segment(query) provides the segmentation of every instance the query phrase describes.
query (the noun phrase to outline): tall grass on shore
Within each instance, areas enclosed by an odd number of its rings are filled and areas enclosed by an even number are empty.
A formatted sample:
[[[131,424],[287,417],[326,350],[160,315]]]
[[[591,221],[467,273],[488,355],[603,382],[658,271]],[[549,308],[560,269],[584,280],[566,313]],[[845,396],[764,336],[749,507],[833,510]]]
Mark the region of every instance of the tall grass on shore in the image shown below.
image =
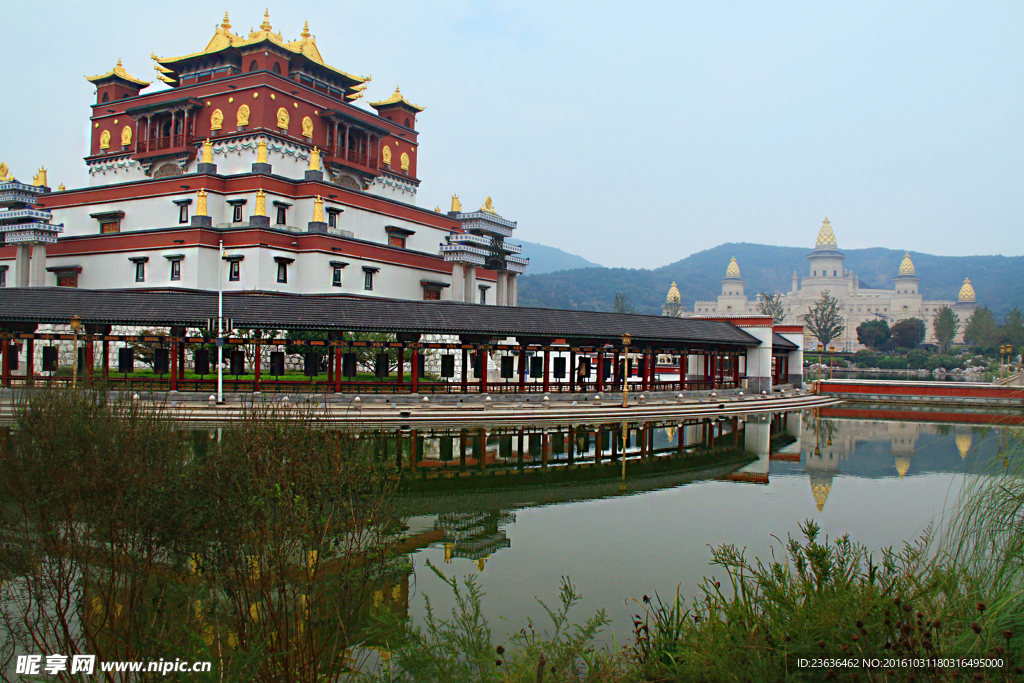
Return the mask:
[[[372,596],[394,586],[393,465],[375,456],[372,442],[315,427],[312,416],[297,408],[251,408],[230,430],[188,431],[159,405],[86,391],[54,390],[34,393],[19,405],[15,425],[4,430],[0,466],[0,680],[20,680],[10,665],[14,654],[93,654],[103,661],[176,659],[214,662],[209,674],[189,674],[189,681],[321,682],[351,678],[351,644],[364,638],[359,632]],[[135,674],[121,673],[108,680],[142,680]],[[65,670],[54,680],[79,680]]]

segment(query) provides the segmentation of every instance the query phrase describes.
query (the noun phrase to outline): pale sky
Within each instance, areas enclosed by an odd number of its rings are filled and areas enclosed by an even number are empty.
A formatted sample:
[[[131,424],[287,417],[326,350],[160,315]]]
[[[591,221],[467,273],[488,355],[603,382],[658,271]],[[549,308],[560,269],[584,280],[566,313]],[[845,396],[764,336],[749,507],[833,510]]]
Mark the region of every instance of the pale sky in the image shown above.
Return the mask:
[[[837,3],[445,1],[311,2],[270,5],[271,24],[289,40],[296,39],[306,19],[328,64],[374,79],[360,105],[388,97],[398,83],[409,100],[428,108],[420,115],[419,206],[448,208],[453,191],[472,209],[490,194],[499,213],[519,223],[518,237],[567,250],[608,266],[657,267],[729,240],[811,247],[823,217],[829,216],[842,249],[877,246],[942,254],[1024,254],[1020,237],[1024,172],[1024,2]],[[236,33],[260,24],[265,4],[231,2],[117,3],[98,0],[88,3],[15,2],[5,8],[1,157],[23,181],[45,164],[51,186],[86,184],[84,165],[93,88],[82,76],[107,72],[120,57],[134,76],[155,81],[150,54],[173,56],[200,51],[228,9]]]

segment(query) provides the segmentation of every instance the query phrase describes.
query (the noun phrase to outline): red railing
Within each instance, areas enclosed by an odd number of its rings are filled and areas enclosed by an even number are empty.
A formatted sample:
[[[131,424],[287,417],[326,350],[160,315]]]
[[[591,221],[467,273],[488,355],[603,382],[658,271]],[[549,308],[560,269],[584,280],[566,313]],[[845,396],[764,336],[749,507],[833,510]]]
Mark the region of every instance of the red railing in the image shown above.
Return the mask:
[[[145,153],[177,148],[186,146],[190,141],[189,137],[183,134],[152,138],[148,140],[139,140],[136,145],[136,153]]]
[[[361,153],[355,149],[345,150],[339,147],[336,152],[336,156],[344,162],[373,170],[377,170],[379,161],[377,157],[368,155],[367,153]]]

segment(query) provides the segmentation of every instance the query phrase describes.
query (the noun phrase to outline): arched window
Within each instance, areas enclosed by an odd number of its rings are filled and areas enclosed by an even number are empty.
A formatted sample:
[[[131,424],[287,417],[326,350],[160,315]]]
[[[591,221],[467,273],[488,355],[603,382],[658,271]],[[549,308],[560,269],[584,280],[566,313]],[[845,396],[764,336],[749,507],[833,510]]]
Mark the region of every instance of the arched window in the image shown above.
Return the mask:
[[[104,92],[101,99],[102,102],[108,102],[109,98],[109,93],[105,92]]]
[[[277,74],[281,74],[281,69],[279,63],[275,62],[272,67],[272,71]]]
[[[404,124],[406,128],[410,128],[410,120],[409,118],[405,118],[405,120]]]
[[[253,72],[258,71],[259,68],[256,60],[252,60],[249,67],[249,72]]]

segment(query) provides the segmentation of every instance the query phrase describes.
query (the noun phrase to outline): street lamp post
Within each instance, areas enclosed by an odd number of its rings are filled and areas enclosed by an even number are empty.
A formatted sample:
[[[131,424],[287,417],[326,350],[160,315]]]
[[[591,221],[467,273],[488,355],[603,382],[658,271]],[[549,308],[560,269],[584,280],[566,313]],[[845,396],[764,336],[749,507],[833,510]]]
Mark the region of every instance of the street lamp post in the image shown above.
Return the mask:
[[[218,266],[218,332],[217,347],[218,387],[217,400],[218,404],[223,403],[223,346],[224,342],[223,337],[223,287],[222,283],[223,257],[223,240],[219,241],[219,254],[220,262]]]
[[[73,372],[72,388],[76,388],[77,382],[78,349],[78,333],[82,326],[81,318],[76,315],[70,319],[70,326],[74,334]]]
[[[623,370],[622,374],[623,378],[623,398],[622,407],[624,408],[628,407],[628,386],[629,364],[628,353],[629,345],[631,342],[631,333],[624,333],[622,336],[622,342],[624,347]]]
[[[832,379],[833,377],[833,356],[835,349],[834,345],[829,347],[830,353],[830,369],[829,378]]]

